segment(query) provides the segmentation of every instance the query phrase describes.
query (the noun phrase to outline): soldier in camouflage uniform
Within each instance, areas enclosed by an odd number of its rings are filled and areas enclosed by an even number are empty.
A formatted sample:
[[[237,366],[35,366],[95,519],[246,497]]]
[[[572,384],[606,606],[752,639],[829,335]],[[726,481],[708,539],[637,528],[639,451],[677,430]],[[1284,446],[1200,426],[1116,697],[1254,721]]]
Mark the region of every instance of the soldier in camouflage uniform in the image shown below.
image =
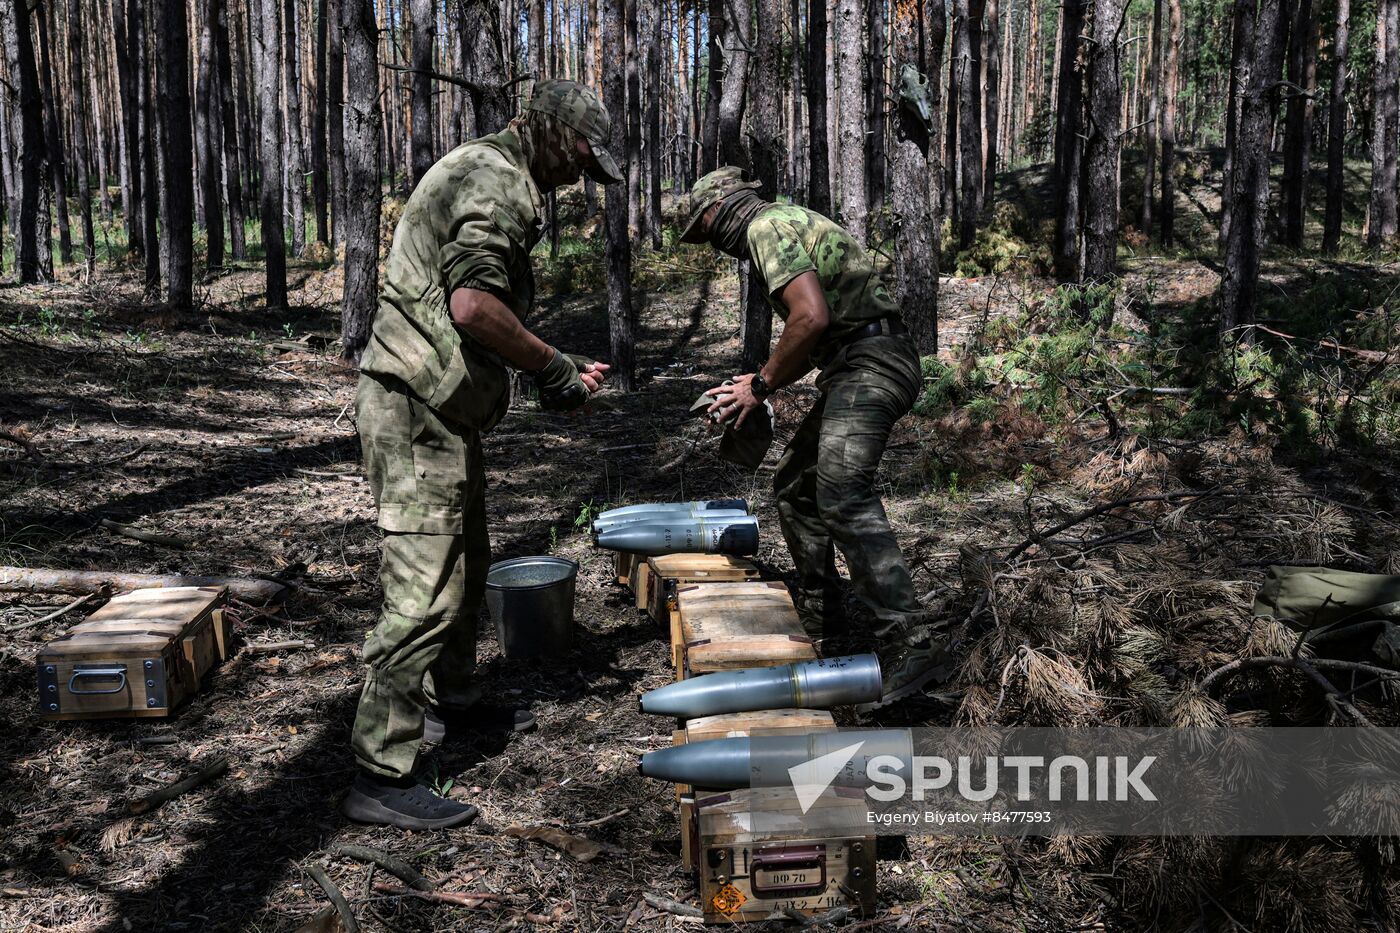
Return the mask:
[[[807,627],[817,633],[839,624],[841,596],[833,549],[839,547],[849,567],[853,593],[875,616],[886,689],[879,706],[906,697],[949,671],[948,651],[928,623],[873,482],[894,423],[910,410],[922,383],[919,359],[894,302],[861,244],[828,218],[799,206],[764,201],[738,168],[724,167],[701,178],[690,193],[683,220],[682,240],[705,242],[737,258],[748,259],[785,328],[768,361],[757,373],[734,376],[731,384],[710,389],[712,418],[738,425],[774,390],[793,383],[815,367],[821,395],[783,454],[774,480],[781,525],[799,576],[795,601]]]
[[[541,235],[543,194],[587,174],[605,184],[621,180],[615,163],[604,147],[610,119],[595,91],[569,81],[539,81],[523,111],[504,131],[460,145],[430,169],[410,197],[395,233],[369,344],[362,359],[356,409],[366,468],[384,536],[380,577],[384,595],[380,620],[364,646],[367,674],[351,737],[359,772],[341,808],[352,819],[419,830],[457,825],[475,817],[475,808],[438,797],[411,777],[420,743],[442,739],[449,723],[483,729],[491,716],[473,679],[477,617],[490,558],[480,434],[495,427],[509,402],[507,365],[533,373],[543,408],[562,411],[579,407],[603,382],[608,366],[558,352],[522,324],[535,295],[529,254]],[[533,723],[527,712],[506,711],[502,728],[519,729]]]

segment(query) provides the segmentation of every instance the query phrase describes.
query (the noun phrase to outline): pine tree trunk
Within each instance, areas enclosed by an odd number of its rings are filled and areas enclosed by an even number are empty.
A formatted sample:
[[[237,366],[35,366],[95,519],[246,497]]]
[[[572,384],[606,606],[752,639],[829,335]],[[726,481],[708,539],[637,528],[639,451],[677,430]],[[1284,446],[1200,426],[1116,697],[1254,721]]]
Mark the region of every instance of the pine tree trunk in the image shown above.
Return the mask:
[[[95,248],[89,168],[89,154],[85,115],[84,80],[84,47],[80,0],[67,0],[67,36],[69,52],[69,74],[71,85],[70,99],[73,110],[74,151],[80,215],[82,229],[85,275],[90,278],[95,270]]]
[[[333,247],[342,242],[344,220],[347,208],[345,197],[345,147],[344,34],[341,23],[340,7],[344,0],[329,0],[326,11],[329,28],[329,47],[327,67],[327,126],[331,208],[330,213],[330,242]]]
[[[329,95],[328,63],[329,59],[328,36],[329,0],[318,0],[316,20],[315,77],[316,94],[312,125],[311,160],[313,200],[318,241],[328,246],[332,241],[329,225],[329,170],[327,150],[327,138]]]
[[[121,103],[121,129],[124,139],[125,161],[123,171],[125,186],[123,193],[123,215],[127,236],[127,251],[129,256],[138,257],[144,254],[144,227],[141,221],[143,193],[141,169],[140,128],[141,120],[140,103],[135,62],[137,57],[133,42],[129,37],[127,0],[114,0],[112,13],[115,57]]]
[[[1043,75],[1040,11],[1038,0],[1028,0],[1027,20],[1028,32],[1025,48],[1023,90],[1021,101],[1020,124],[1023,131],[1030,125],[1041,105],[1041,79]],[[1018,155],[1029,155],[1034,161],[1042,158],[1041,152],[1030,150],[1023,136],[1019,146]]]
[[[614,184],[605,191],[605,247],[610,347],[612,369],[610,375],[622,391],[632,391],[636,385],[636,368],[634,354],[634,315],[631,292],[631,258],[628,225],[628,194],[622,184]],[[622,114],[626,106],[623,70],[606,64],[619,61],[626,53],[624,0],[601,0],[599,25],[604,57],[602,70],[604,104],[611,114]],[[609,151],[616,153],[626,151],[628,133],[624,120],[612,119]]]
[[[1080,169],[1083,146],[1080,134],[1083,121],[1081,76],[1077,64],[1085,12],[1086,0],[1065,0],[1061,8],[1061,37],[1057,76],[1058,97],[1054,145],[1053,186],[1057,208],[1055,241],[1053,250],[1055,275],[1062,282],[1078,281],[1079,277],[1080,253]]]
[[[756,42],[753,66],[750,123],[751,154],[750,159],[754,176],[760,184],[759,194],[767,200],[777,196],[782,143],[780,123],[782,107],[780,92],[783,80],[782,41],[783,0],[758,0],[755,33]],[[772,313],[761,277],[750,270],[746,276],[747,291],[743,318],[741,372],[756,373],[768,359],[772,338]]]
[[[962,83],[965,77],[965,69],[959,56],[959,49],[965,49],[966,16],[959,17],[956,5],[953,9],[952,36],[949,45],[947,72],[946,114],[943,121],[944,135],[942,146],[943,166],[940,193],[941,216],[949,218],[953,235],[958,236],[959,196],[959,106],[962,94]]]
[[[528,33],[528,46],[529,68],[536,80],[543,80],[547,75],[545,61],[545,44],[544,39],[545,23],[544,0],[529,0]]]
[[[175,308],[188,309],[193,305],[193,175],[188,30],[185,0],[157,0],[156,35],[160,49],[160,64],[156,71],[159,98],[162,178],[163,227],[166,265],[163,269],[166,301]]]
[[[1397,234],[1397,208],[1396,193],[1397,171],[1397,137],[1400,133],[1400,113],[1397,109],[1397,83],[1400,75],[1400,0],[1379,0],[1377,18],[1375,83],[1371,157],[1372,161],[1371,188],[1366,241],[1368,246],[1376,248],[1389,244]]]
[[[660,65],[663,30],[661,0],[645,0],[648,4],[647,27],[647,40],[645,44],[647,79],[646,121],[650,143],[647,154],[648,162],[648,188],[646,202],[647,226],[653,249],[661,250],[663,233],[661,211],[662,140],[661,105],[662,90]]]
[[[1254,323],[1260,253],[1265,240],[1265,224],[1269,185],[1268,174],[1272,132],[1279,100],[1278,88],[1286,43],[1287,17],[1282,7],[1284,0],[1261,0],[1253,27],[1253,39],[1245,56],[1250,61],[1248,82],[1243,81],[1233,162],[1231,218],[1224,259],[1225,270],[1221,286],[1220,332],[1227,340],[1236,328]],[[1394,10],[1398,0],[1382,0]]]
[[[725,10],[737,17],[732,21],[726,22],[722,87],[718,115],[718,150],[719,164],[750,168],[742,129],[744,112],[747,104],[748,74],[752,31],[750,6],[742,0],[726,4]]]
[[[885,162],[887,157],[885,138],[885,117],[887,94],[885,86],[886,32],[885,12],[886,0],[865,0],[867,52],[865,58],[865,102],[866,118],[865,137],[866,207],[878,211],[883,202]]]
[[[931,174],[929,162],[931,142],[928,124],[913,107],[902,101],[896,108],[891,153],[891,204],[895,237],[895,299],[922,355],[937,353],[937,255],[934,248],[935,223],[932,214]],[[923,13],[921,0],[894,0],[891,40],[896,82],[903,83],[903,74],[921,72],[920,33]],[[934,96],[930,109],[930,122],[939,116],[936,72],[928,85]],[[931,0],[941,8],[942,0]]]
[[[1161,196],[1160,210],[1161,240],[1163,246],[1169,248],[1174,245],[1175,197],[1174,180],[1180,86],[1179,65],[1183,35],[1183,22],[1181,0],[1168,0],[1169,33],[1163,45],[1165,50],[1164,75],[1164,102],[1161,117]]]
[[[1333,52],[1333,77],[1328,109],[1327,191],[1322,249],[1323,253],[1329,255],[1335,254],[1339,246],[1341,232],[1344,191],[1344,154],[1346,122],[1346,96],[1349,77],[1348,69],[1350,0],[1338,0],[1336,28]]]
[[[492,0],[463,0],[461,28],[468,40],[465,46],[465,75],[481,89],[471,91],[471,102],[475,123],[475,134],[479,136],[494,134],[503,130],[513,115],[513,104],[504,87],[507,80],[504,54],[499,42],[500,28],[499,9]],[[614,122],[620,122],[619,115],[614,115]]]
[[[926,153],[929,167],[930,248],[936,274],[940,255],[943,194],[946,174],[943,164],[945,135],[954,135],[952,128],[944,124],[942,102],[945,53],[947,36],[947,11],[944,3],[922,0],[924,23],[923,49],[925,58],[924,73],[927,77],[930,102],[930,137]],[[935,354],[937,350],[937,334],[936,321],[922,323],[911,320],[906,322],[912,330],[921,355]],[[935,273],[932,311],[937,315],[937,277]]]
[[[40,4],[33,10],[38,28],[40,60],[40,83],[44,104],[46,143],[51,169],[51,181],[58,223],[60,260],[65,265],[72,263],[72,242],[67,191],[67,170],[63,140],[57,115],[63,109],[58,77],[53,68],[50,53],[49,5]],[[41,251],[48,251],[51,247],[46,243],[41,245]]]
[[[343,291],[341,331],[343,359],[358,362],[369,338],[371,321],[377,303],[379,236],[381,200],[379,153],[381,123],[377,56],[378,35],[373,10],[373,0],[339,0],[345,64],[344,146],[345,166],[344,218],[337,225],[345,244],[345,282]]]
[[[1235,193],[1233,181],[1235,175],[1233,161],[1239,149],[1237,137],[1241,99],[1248,86],[1253,57],[1253,47],[1255,39],[1255,9],[1257,0],[1236,0],[1233,14],[1232,51],[1226,121],[1225,158],[1221,199],[1221,210],[1218,239],[1222,247],[1228,242],[1233,214],[1233,200]]]
[[[286,157],[286,188],[284,195],[290,207],[292,230],[292,255],[299,257],[304,253],[306,238],[305,204],[306,198],[306,164],[301,115],[302,86],[299,52],[300,46],[296,0],[285,0],[283,20],[285,39],[283,44],[284,88],[286,108],[284,131],[287,144]]]
[[[985,58],[984,119],[984,130],[987,147],[985,157],[980,198],[984,215],[990,212],[994,200],[995,180],[1000,154],[999,149],[1000,123],[1002,116],[999,99],[1001,84],[1000,17],[998,0],[985,0],[985,33],[983,45]]]
[[[642,208],[642,136],[641,71],[642,67],[638,7],[643,0],[625,0],[626,7],[625,22],[627,55],[625,59],[627,98],[625,111],[627,132],[625,152],[626,162],[629,234],[638,241],[645,236],[645,219]]]
[[[836,37],[834,47],[836,63],[839,153],[838,170],[841,223],[863,246],[866,242],[869,207],[867,202],[864,135],[866,128],[866,114],[863,90],[863,55],[864,49],[862,8],[859,0],[838,0],[836,7]]]
[[[1119,42],[1126,10],[1126,0],[1094,0],[1093,29],[1090,63],[1087,139],[1085,145],[1083,261],[1082,278],[1085,282],[1105,281],[1114,275],[1118,230],[1119,204],[1119,167],[1122,96]]]
[[[1288,80],[1298,87],[1288,90],[1284,139],[1284,172],[1281,184],[1281,195],[1283,219],[1281,245],[1296,249],[1303,245],[1313,116],[1312,98],[1315,88],[1317,38],[1314,29],[1312,0],[1293,0],[1296,4],[1290,30],[1288,58]]]
[[[708,11],[708,59],[705,106],[702,135],[700,171],[702,175],[715,170],[719,163],[719,114],[722,97],[722,77],[725,64],[724,55],[724,43],[728,29],[723,0],[709,0]]]
[[[132,32],[139,51],[136,63],[136,73],[139,84],[141,119],[140,131],[142,184],[145,195],[142,201],[143,238],[146,249],[144,256],[144,283],[146,297],[154,299],[159,296],[161,280],[161,259],[163,248],[159,231],[159,217],[161,194],[155,141],[158,134],[153,71],[148,25],[150,21],[149,11],[142,0],[131,0],[136,24]]]
[[[1162,35],[1163,6],[1166,0],[1154,0],[1152,21],[1147,53],[1150,57],[1147,99],[1144,181],[1138,227],[1144,236],[1151,237],[1153,222],[1153,204],[1156,187],[1156,177],[1159,136],[1159,111],[1162,94],[1162,51],[1165,46]]]
[[[199,27],[198,75],[196,82],[196,128],[195,137],[196,157],[199,168],[198,176],[207,242],[207,265],[211,270],[223,266],[224,242],[220,164],[219,117],[213,44],[213,11],[206,5]]]
[[[241,172],[242,161],[234,96],[226,0],[209,0],[208,16],[214,30],[213,49],[216,58],[217,90],[222,131],[225,188],[228,211],[230,253],[234,260],[246,260],[245,218]],[[252,141],[245,139],[242,144],[245,148]]]
[[[266,303],[269,308],[282,308],[287,306],[287,288],[282,179],[284,167],[280,70],[281,66],[280,41],[283,34],[280,25],[280,0],[258,0],[260,23],[255,38],[258,51],[258,96],[260,109],[261,207],[261,228],[266,268]],[[346,292],[350,289],[347,272]]]
[[[16,105],[12,110],[9,134],[11,142],[19,142],[16,157],[19,180],[19,204],[16,240],[16,264],[20,283],[31,283],[51,280],[53,276],[51,257],[42,247],[51,238],[51,217],[49,204],[50,174],[42,114],[43,105],[38,70],[35,59],[31,19],[26,0],[6,0],[3,26],[6,57],[14,69]]]
[[[964,0],[954,0],[955,33],[952,67],[956,70],[958,131],[957,194],[954,204],[954,225],[957,232],[959,249],[968,249],[973,242],[980,219],[982,148],[981,144],[980,103],[982,96],[980,63],[975,57],[980,46],[980,28],[981,4]]]
[[[412,183],[415,188],[435,162],[432,141],[433,113],[432,84],[428,72],[433,71],[433,51],[436,26],[435,0],[411,0],[413,12],[411,102],[411,137]]]
[[[828,149],[827,122],[828,101],[825,88],[827,65],[828,24],[826,16],[827,0],[807,0],[808,32],[806,44],[807,78],[806,86],[807,126],[809,144],[808,161],[807,202],[811,209],[825,215],[831,214],[830,170]]]

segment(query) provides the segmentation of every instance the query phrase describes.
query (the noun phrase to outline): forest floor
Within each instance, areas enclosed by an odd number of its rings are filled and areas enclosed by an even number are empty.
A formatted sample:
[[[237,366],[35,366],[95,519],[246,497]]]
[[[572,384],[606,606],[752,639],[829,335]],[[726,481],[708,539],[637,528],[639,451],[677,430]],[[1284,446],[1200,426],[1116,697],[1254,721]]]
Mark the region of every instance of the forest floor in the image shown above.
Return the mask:
[[[0,610],[0,854],[0,930],[295,930],[315,921],[327,904],[304,868],[336,842],[390,850],[448,890],[498,894],[473,910],[381,893],[364,864],[332,859],[326,867],[369,930],[669,930],[695,922],[647,907],[644,892],[694,903],[695,889],[679,865],[673,788],[637,776],[638,755],[670,743],[669,724],[641,716],[634,697],[670,680],[665,638],[613,582],[611,555],[592,549],[578,519],[592,507],[735,494],[753,499],[764,531],[759,563],[775,579],[792,570],[776,526],[770,475],[779,449],[752,475],[723,464],[687,408],[698,393],[734,373],[737,278],[696,250],[642,259],[638,392],[607,392],[582,416],[550,415],[522,402],[484,442],[494,558],[553,552],[580,561],[573,649],[552,662],[505,663],[483,614],[480,671],[492,692],[533,709],[540,727],[527,735],[446,744],[426,755],[421,772],[440,789],[481,808],[480,820],[460,830],[413,834],[350,825],[336,807],[353,773],[347,740],[361,681],[360,648],[379,604],[373,501],[362,478],[353,412],[355,373],[337,361],[337,272],[293,264],[293,308],[271,313],[259,306],[260,269],[235,269],[205,283],[198,310],[176,315],[142,303],[137,275],[104,270],[99,283],[0,288],[0,411],[35,447],[0,446],[0,563],[30,566],[290,577],[301,586],[278,613],[237,607],[237,632],[244,645],[299,639],[307,646],[266,655],[242,650],[170,721],[40,723],[34,714],[34,653],[74,618],[26,625],[65,600],[6,596]],[[1267,563],[1308,561],[1400,573],[1397,465],[1389,447],[1293,448],[1249,421],[1183,439],[1162,428],[1180,415],[1169,395],[1099,418],[1097,401],[1058,421],[992,392],[995,414],[979,421],[957,407],[912,415],[898,426],[878,482],[929,609],[959,627],[969,648],[965,669],[948,695],[882,712],[878,722],[1182,722],[1186,684],[1240,652],[1265,652],[1282,636],[1249,622],[1248,603]],[[1378,881],[1363,851],[1332,839],[1224,848],[1199,840],[1060,840],[921,837],[879,867],[879,913],[849,928],[1023,931],[1178,929],[1337,930],[1400,898],[1393,865]],[[942,281],[942,355],[955,364],[996,318],[1015,320],[1050,300],[1054,283],[1023,270]],[[1218,280],[1208,266],[1184,258],[1127,261],[1121,325],[1134,334],[1212,294]],[[532,324],[549,341],[606,359],[607,325],[586,261],[550,265],[557,296],[545,299]],[[1212,494],[1098,519],[1032,548],[1008,579],[988,579],[989,559],[1081,508],[1126,496],[1182,489]],[[124,803],[223,754],[232,760],[228,775],[141,818],[126,817]],[[587,862],[511,834],[511,827],[549,825],[597,842],[602,852]],[[1094,658],[1090,646],[1151,637],[1163,658],[1152,683],[1124,657]],[[1278,705],[1296,720],[1326,715],[1319,697],[1279,674]],[[806,383],[778,397],[779,440],[789,437],[816,391]],[[97,524],[102,517],[182,539],[180,550],[119,537]],[[990,584],[996,624],[973,605]],[[1307,289],[1279,264],[1274,288]],[[870,647],[858,634],[840,648]]]

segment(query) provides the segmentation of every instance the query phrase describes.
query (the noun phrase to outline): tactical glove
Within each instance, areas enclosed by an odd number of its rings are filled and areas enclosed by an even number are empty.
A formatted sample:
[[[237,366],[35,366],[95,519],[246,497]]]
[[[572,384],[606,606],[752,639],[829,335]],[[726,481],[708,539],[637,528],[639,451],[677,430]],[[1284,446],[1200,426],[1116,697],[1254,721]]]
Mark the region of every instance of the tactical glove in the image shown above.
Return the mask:
[[[565,353],[564,355],[577,369],[581,373],[586,371],[589,366],[593,365],[596,361],[591,358],[581,354]]]
[[[578,368],[571,359],[556,349],[553,358],[546,366],[532,374],[538,391],[541,408],[550,411],[572,411],[582,406],[588,399],[589,391],[580,376]]]

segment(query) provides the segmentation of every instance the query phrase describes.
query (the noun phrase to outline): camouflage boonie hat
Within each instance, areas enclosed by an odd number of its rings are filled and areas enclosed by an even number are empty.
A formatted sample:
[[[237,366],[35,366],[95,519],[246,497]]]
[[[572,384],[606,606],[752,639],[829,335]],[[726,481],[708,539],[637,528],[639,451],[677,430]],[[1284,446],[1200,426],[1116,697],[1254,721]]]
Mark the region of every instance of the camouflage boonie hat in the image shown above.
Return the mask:
[[[588,175],[601,184],[613,184],[624,180],[617,165],[605,147],[609,138],[611,121],[608,113],[597,92],[588,86],[570,80],[543,80],[535,83],[532,94],[524,109],[556,117],[567,126],[584,136],[590,142],[595,164],[588,169]]]
[[[748,179],[741,167],[725,166],[708,173],[696,182],[687,198],[681,220],[681,241],[686,242],[699,242],[703,239],[699,234],[697,228],[700,220],[710,207],[734,192],[746,189],[759,189],[759,181]]]

